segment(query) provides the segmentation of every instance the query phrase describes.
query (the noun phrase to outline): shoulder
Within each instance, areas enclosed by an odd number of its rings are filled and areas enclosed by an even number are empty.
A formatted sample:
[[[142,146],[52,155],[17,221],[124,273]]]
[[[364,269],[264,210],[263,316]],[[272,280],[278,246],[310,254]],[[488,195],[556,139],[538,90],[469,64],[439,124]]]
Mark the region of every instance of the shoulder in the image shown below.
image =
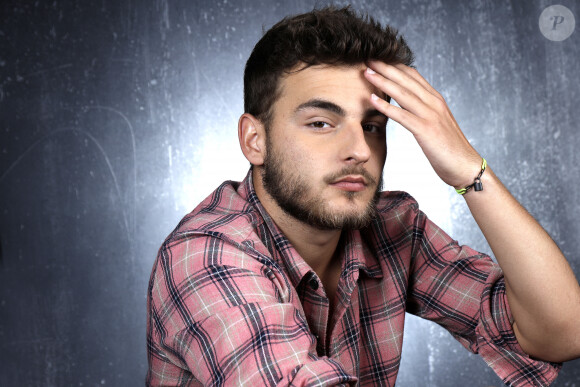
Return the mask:
[[[225,181],[192,211],[183,218],[165,240],[160,249],[160,253],[167,250],[178,251],[185,250],[190,251],[194,250],[213,251],[219,249],[226,252],[243,250],[251,254],[256,250],[263,254],[267,254],[267,249],[260,248],[261,242],[258,230],[263,226],[264,221],[256,208],[249,199],[243,183],[231,181]]]
[[[259,221],[257,212],[247,199],[245,192],[239,189],[241,183],[230,181],[226,181],[215,190],[192,211],[183,218],[172,233],[168,236],[167,240],[178,240],[183,237],[186,237],[193,232],[220,233],[238,235],[242,230],[252,228]]]
[[[377,203],[377,221],[380,223],[387,223],[400,226],[409,226],[414,224],[418,217],[424,216],[420,210],[417,202],[409,193],[402,191],[387,191],[381,192]]]
[[[289,282],[282,269],[271,256],[259,250],[260,241],[249,239],[239,242],[225,235],[211,231],[192,230],[179,231],[179,237],[170,237],[160,248],[154,264],[149,283],[148,296],[150,308],[169,311],[174,314],[180,311],[190,316],[191,321],[201,321],[210,316],[244,304],[257,303],[288,302],[290,298]]]
[[[395,256],[401,260],[396,267],[408,267],[410,259],[417,247],[416,243],[425,221],[425,216],[418,208],[416,200],[406,192],[400,191],[386,191],[381,192],[376,204],[377,210],[377,215],[370,225],[361,231],[361,235],[372,253],[378,260],[394,264]]]
[[[386,211],[394,209],[398,209],[408,207],[418,207],[417,201],[408,193],[404,191],[384,191],[379,194],[379,198],[377,202],[377,208],[381,211]]]
[[[165,239],[158,252],[151,279],[163,277],[178,277],[190,275],[198,270],[205,270],[209,267],[216,266],[242,266],[251,270],[259,270],[265,264],[272,265],[272,261],[268,250],[260,238],[259,230],[264,222],[258,211],[248,199],[248,194],[242,182],[225,181],[192,211],[183,218],[172,232]]]
[[[185,216],[165,240],[160,248],[151,274],[150,285],[156,283],[171,283],[176,284],[189,282],[192,287],[192,280],[199,281],[226,274],[241,277],[259,276],[272,279],[279,277],[280,269],[260,237],[260,228],[264,229],[263,220],[256,209],[246,198],[244,192],[240,192],[239,183],[226,181],[195,208],[192,212]]]

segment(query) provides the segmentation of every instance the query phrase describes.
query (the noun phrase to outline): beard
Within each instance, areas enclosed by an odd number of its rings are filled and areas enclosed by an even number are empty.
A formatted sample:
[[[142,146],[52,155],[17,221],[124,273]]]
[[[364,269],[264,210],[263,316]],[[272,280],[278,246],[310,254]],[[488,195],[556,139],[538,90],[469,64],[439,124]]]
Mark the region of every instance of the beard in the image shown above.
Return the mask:
[[[374,194],[362,211],[356,208],[347,208],[340,210],[333,210],[324,199],[314,193],[306,178],[296,168],[292,171],[285,169],[283,158],[279,152],[275,152],[270,141],[266,137],[266,154],[261,178],[265,190],[286,213],[298,220],[321,230],[349,230],[365,228],[376,217],[377,211],[376,206],[382,187],[382,172],[378,181],[365,169],[361,166],[347,166],[338,172],[327,175],[323,178],[324,184],[329,184],[344,176],[354,174],[363,176],[370,186],[376,186]],[[361,192],[344,191],[344,195],[354,207],[357,197]]]

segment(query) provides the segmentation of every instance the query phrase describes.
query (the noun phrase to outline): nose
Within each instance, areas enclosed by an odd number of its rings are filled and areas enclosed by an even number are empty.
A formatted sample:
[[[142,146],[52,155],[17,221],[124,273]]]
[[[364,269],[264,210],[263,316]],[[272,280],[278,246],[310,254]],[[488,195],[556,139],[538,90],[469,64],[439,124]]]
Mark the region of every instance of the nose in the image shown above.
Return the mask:
[[[342,141],[342,146],[341,159],[352,164],[362,164],[368,161],[371,155],[371,149],[365,137],[364,130],[360,124],[352,124],[343,130]]]

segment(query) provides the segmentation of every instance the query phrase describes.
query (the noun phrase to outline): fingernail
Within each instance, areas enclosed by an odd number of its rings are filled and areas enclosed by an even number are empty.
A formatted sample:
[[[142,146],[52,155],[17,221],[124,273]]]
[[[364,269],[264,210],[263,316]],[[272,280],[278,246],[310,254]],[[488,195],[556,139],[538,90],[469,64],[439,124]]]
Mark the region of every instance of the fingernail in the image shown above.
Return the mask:
[[[372,74],[376,74],[376,72],[369,67],[367,67],[366,71],[368,72],[366,73]]]
[[[371,95],[371,99],[377,101],[379,98],[376,94],[372,93]]]

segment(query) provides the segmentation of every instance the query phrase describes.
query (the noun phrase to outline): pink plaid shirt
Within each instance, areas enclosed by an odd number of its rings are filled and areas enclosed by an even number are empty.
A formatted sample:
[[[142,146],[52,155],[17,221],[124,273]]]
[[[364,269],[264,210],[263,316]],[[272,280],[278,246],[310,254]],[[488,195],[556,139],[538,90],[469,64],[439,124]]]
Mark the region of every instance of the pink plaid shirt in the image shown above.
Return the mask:
[[[395,384],[400,362],[405,311],[442,325],[471,352],[479,353],[505,383],[515,386],[548,386],[556,377],[561,365],[529,359],[515,339],[501,270],[488,256],[459,245],[428,219],[409,195],[402,192],[384,192],[378,203],[379,217],[368,227],[359,231],[345,232],[339,247],[343,258],[342,271],[337,290],[332,331],[327,331],[330,308],[321,281],[279,230],[261,205],[254,191],[251,172],[242,183],[226,182],[182,220],[161,247],[153,268],[148,291],[148,328],[147,335],[149,368],[146,385],[264,385],[321,386],[340,385],[391,386]]]

